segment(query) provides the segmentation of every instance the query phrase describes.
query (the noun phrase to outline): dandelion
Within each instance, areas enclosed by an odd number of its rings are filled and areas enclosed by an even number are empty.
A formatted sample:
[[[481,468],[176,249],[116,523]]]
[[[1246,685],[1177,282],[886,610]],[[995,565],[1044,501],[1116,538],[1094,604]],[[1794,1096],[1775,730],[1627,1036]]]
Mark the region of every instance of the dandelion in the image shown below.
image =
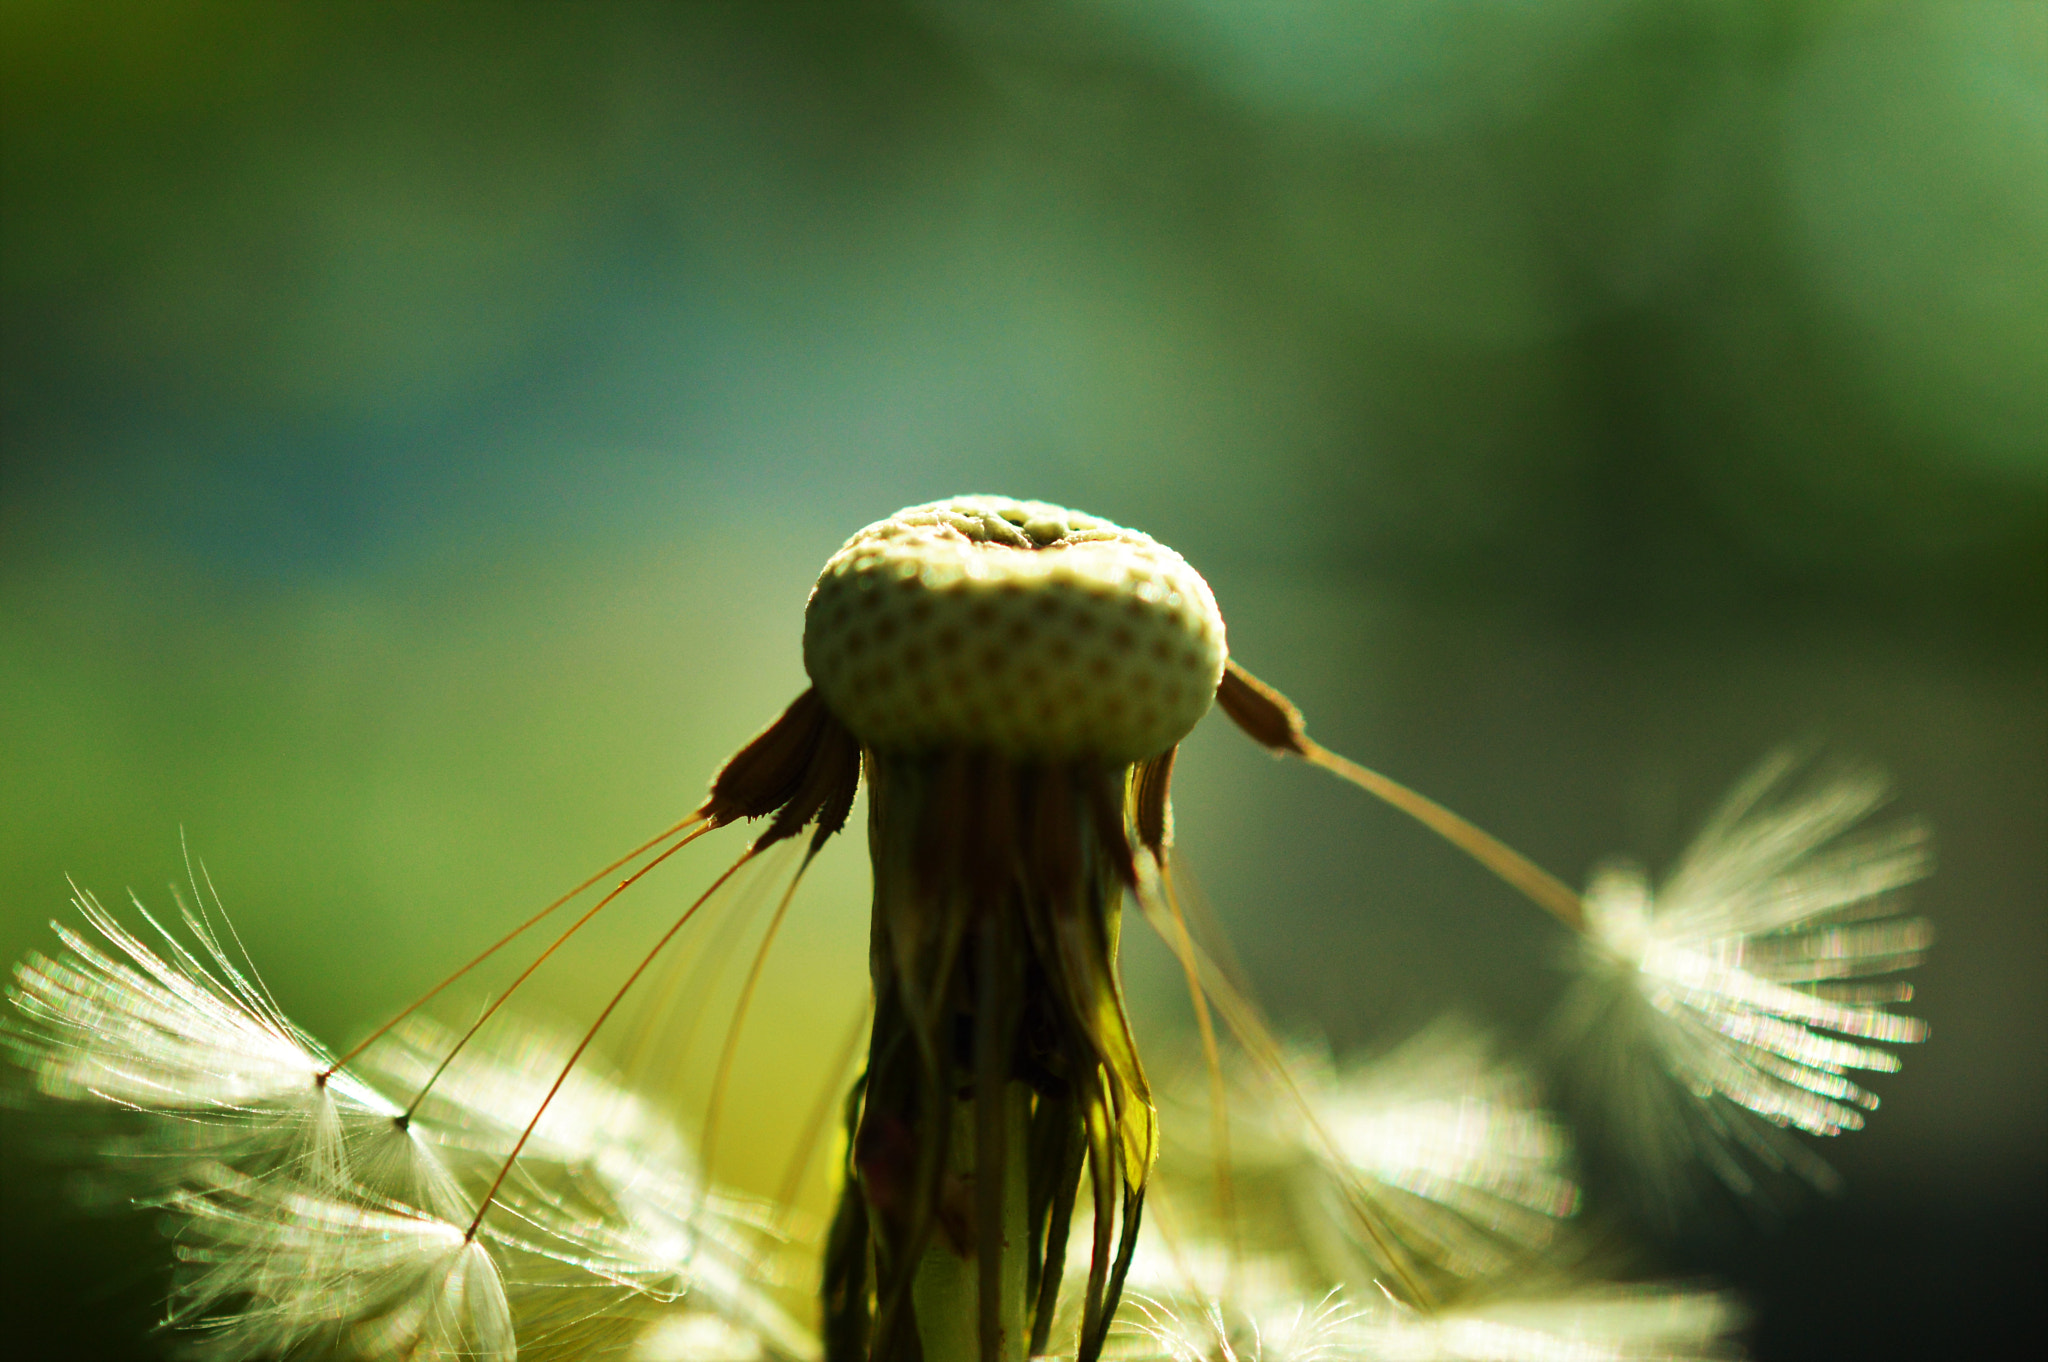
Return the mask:
[[[1900,1060],[1880,1045],[1924,1040],[1925,1023],[1885,1010],[1912,997],[1911,985],[1882,978],[1919,962],[1932,936],[1925,920],[1900,918],[1897,891],[1924,876],[1930,866],[1925,831],[1914,823],[1849,835],[1887,796],[1883,781],[1872,774],[1849,774],[1798,791],[1788,786],[1798,758],[1782,753],[1767,761],[1728,797],[1657,893],[1633,867],[1613,865],[1596,878],[1588,894],[1588,929],[1580,956],[1582,981],[1560,1017],[1560,1030],[1582,1067],[1607,1094],[1608,1109],[1658,1199],[1671,1199],[1686,1161],[1697,1156],[1738,1192],[1757,1188],[1738,1153],[1746,1153],[1770,1169],[1791,1168],[1826,1188],[1835,1181],[1827,1164],[1783,1133],[1790,1127],[1825,1137],[1860,1128],[1879,1099],[1848,1076],[1853,1071],[1896,1072]]]
[[[626,1355],[738,1362],[1022,1362],[1030,1356],[1220,1362],[1416,1359],[1691,1359],[1718,1355],[1735,1314],[1712,1292],[1566,1285],[1540,1259],[1578,1203],[1564,1127],[1537,1104],[1532,1081],[1473,1030],[1443,1025],[1369,1066],[1318,1070],[1284,1047],[1187,921],[1175,880],[1169,788],[1178,744],[1213,704],[1259,744],[1334,773],[1447,838],[1583,937],[1588,986],[1573,1015],[1596,1062],[1654,1062],[1681,1083],[1712,1132],[1781,1160],[1794,1159],[1747,1120],[1833,1134],[1876,1103],[1846,1072],[1896,1066],[1878,1043],[1920,1038],[1919,1024],[1883,1011],[1904,989],[1855,981],[1916,960],[1926,928],[1891,918],[1890,892],[1923,873],[1917,834],[1835,843],[1879,798],[1866,780],[1762,809],[1777,767],[1737,794],[1655,901],[1640,880],[1607,875],[1586,898],[1444,807],[1313,742],[1295,707],[1230,658],[1214,596],[1191,565],[1146,535],[1045,503],[965,496],[908,509],[857,533],[826,565],[806,609],[803,657],[813,685],[720,769],[699,808],[522,922],[348,1052],[333,1053],[285,1018],[252,968],[224,948],[204,907],[149,944],[80,893],[85,930],[58,925],[65,951],[17,966],[6,1043],[44,1097],[134,1118],[136,1131],[104,1152],[150,1171],[147,1202],[171,1212],[181,1265],[168,1318],[222,1360],[315,1351],[408,1358]],[[744,1015],[808,867],[846,822],[865,779],[874,885],[865,1063],[846,1100],[838,1201],[821,1249],[818,1331],[778,1300],[779,1210],[718,1187],[709,1170]],[[594,1062],[598,1034],[659,957],[732,899],[748,865],[781,890],[728,1024],[698,1138]],[[1117,957],[1127,902],[1155,926],[1184,969],[1208,1076],[1215,1221],[1187,1240],[1161,1232],[1185,1208],[1155,1196],[1161,1125],[1124,1002]],[[745,820],[760,831],[657,937],[574,1039],[505,1024],[507,1000],[597,914],[700,837]],[[623,877],[570,921],[457,1033],[427,1020],[425,1004],[614,872]],[[1227,1037],[1265,1083],[1261,1099],[1232,1098],[1222,1058]],[[1672,1157],[1684,1121],[1644,1127],[1653,1167]],[[1295,1195],[1240,1200],[1233,1187],[1277,1172]]]

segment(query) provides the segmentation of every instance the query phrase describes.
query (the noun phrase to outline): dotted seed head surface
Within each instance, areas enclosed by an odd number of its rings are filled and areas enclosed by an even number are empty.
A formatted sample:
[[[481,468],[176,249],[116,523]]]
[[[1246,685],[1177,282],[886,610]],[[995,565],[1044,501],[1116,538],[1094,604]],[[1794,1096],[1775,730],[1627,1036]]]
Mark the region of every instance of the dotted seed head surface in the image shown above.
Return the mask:
[[[806,607],[805,666],[827,706],[862,743],[882,751],[983,750],[1030,761],[1097,758],[1130,763],[1160,754],[1183,738],[1211,705],[1227,657],[1223,623],[1207,584],[1179,555],[1142,533],[1047,503],[971,495],[908,508],[855,534],[827,563]]]

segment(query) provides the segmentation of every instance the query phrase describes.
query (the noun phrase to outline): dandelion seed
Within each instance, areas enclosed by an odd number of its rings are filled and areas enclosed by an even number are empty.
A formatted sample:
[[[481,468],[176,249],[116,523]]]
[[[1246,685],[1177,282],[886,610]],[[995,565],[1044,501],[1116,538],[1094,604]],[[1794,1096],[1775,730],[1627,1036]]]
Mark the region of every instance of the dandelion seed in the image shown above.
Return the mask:
[[[1883,802],[1884,784],[1870,776],[1842,778],[1801,798],[1778,798],[1795,759],[1772,759],[1731,796],[1654,902],[1640,874],[1620,868],[1602,875],[1584,900],[1526,858],[1429,799],[1312,742],[1295,707],[1232,663],[1218,692],[1219,706],[1261,744],[1327,769],[1435,830],[1583,936],[1582,971],[1589,983],[1569,1001],[1558,1025],[1583,1067],[1613,1096],[1608,1116],[1643,1166],[1653,1202],[1671,1204],[1681,1167],[1697,1156],[1739,1192],[1756,1186],[1730,1147],[1741,1147],[1772,1169],[1791,1168],[1824,1187],[1834,1180],[1828,1165],[1779,1131],[1789,1126],[1825,1135],[1859,1127],[1876,1098],[1845,1075],[1852,1069],[1895,1071],[1897,1058],[1874,1044],[1923,1040],[1924,1024],[1882,1010],[1912,995],[1903,983],[1852,983],[1858,977],[1896,972],[1917,962],[1932,936],[1921,920],[1873,922],[1896,913],[1893,892],[1927,873],[1926,834],[1914,825],[1826,847]],[[1647,1058],[1697,1099],[1679,1104],[1646,1080]]]
[[[286,1355],[297,1349],[327,1349],[353,1356],[438,1362],[442,1359],[512,1359],[516,1354],[512,1318],[503,1281],[488,1251],[458,1224],[399,1204],[373,1205],[308,1189],[281,1179],[253,1180],[220,1170],[211,1187],[182,1193],[170,1204],[187,1221],[179,1252],[184,1267],[169,1320],[200,1331],[199,1354],[225,1361]]]
[[[1726,1295],[1717,1292],[1654,1287],[1594,1286],[1542,1295],[1502,1299],[1425,1314],[1388,1299],[1345,1317],[1325,1355],[1343,1362],[1591,1362],[1706,1362],[1740,1355],[1730,1338],[1744,1315]]]
[[[1787,1127],[1825,1136],[1859,1128],[1879,1100],[1848,1075],[1853,1071],[1895,1072],[1900,1060],[1880,1045],[1924,1040],[1925,1023],[1884,1010],[1912,993],[1903,983],[1853,984],[1917,964],[1932,936],[1924,920],[1899,918],[1896,891],[1926,875],[1929,864],[1925,832],[1914,824],[1844,837],[1886,798],[1883,782],[1872,775],[1846,775],[1802,792],[1787,790],[1797,759],[1782,754],[1768,761],[1731,794],[1658,893],[1632,868],[1614,866],[1597,877],[1587,896],[1589,932],[1581,956],[1582,980],[1558,1023],[1583,1069],[1606,1090],[1615,1122],[1644,1162],[1656,1196],[1671,1196],[1679,1163],[1696,1154],[1739,1192],[1756,1188],[1735,1152],[1743,1149],[1772,1169],[1790,1167],[1824,1186],[1834,1177],[1823,1162],[1780,1132]],[[1689,1098],[1662,1086],[1666,1074]]]
[[[1354,1311],[1333,1291],[1314,1303],[1273,1296],[1256,1297],[1251,1305],[1241,1296],[1226,1304],[1219,1297],[1200,1295],[1157,1296],[1135,1292],[1106,1353],[1120,1362],[1316,1362],[1339,1355]]]
[[[500,1190],[498,1202],[513,1219],[486,1222],[490,1238],[576,1269],[583,1275],[563,1282],[555,1315],[576,1322],[597,1308],[565,1298],[577,1287],[621,1286],[652,1304],[686,1300],[694,1313],[716,1313],[780,1358],[815,1356],[817,1343],[759,1285],[769,1278],[766,1249],[775,1208],[707,1185],[673,1119],[590,1063],[578,1063],[548,1106],[520,1158],[519,1175]],[[501,1157],[546,1097],[551,1076],[565,1068],[573,1044],[536,1028],[513,1026],[487,1043],[472,1044],[461,1066],[448,1069],[419,1106],[416,1127],[437,1143]],[[425,1019],[415,1018],[388,1034],[364,1056],[364,1064],[403,1090],[434,1072],[455,1036]],[[532,1328],[535,1336],[562,1331],[560,1324]],[[646,1314],[639,1302],[620,1302],[631,1313]]]
[[[89,894],[73,888],[87,931],[52,923],[67,951],[55,957],[33,954],[17,965],[9,997],[16,1014],[6,1029],[6,1043],[42,1093],[55,1099],[139,1112],[152,1118],[141,1136],[118,1142],[106,1151],[159,1186],[174,1186],[199,1166],[219,1160],[255,1168],[284,1168],[318,1186],[339,1190],[350,1183],[351,1146],[380,1138],[401,1109],[349,1071],[334,1071],[329,1053],[285,1016],[233,961],[201,917],[187,910],[183,922],[200,946],[197,954],[137,905],[163,944],[163,954],[126,929]]]
[[[1289,1169],[1315,1212],[1302,1218],[1313,1227],[1335,1227],[1343,1234],[1344,1252],[1324,1252],[1326,1268],[1356,1252],[1380,1256],[1353,1228],[1348,1193],[1361,1182],[1407,1253],[1462,1279],[1499,1275],[1554,1239],[1559,1220],[1577,1210],[1578,1187],[1567,1171],[1572,1145],[1563,1124],[1539,1106],[1529,1074],[1494,1057],[1489,1039],[1468,1023],[1447,1018],[1376,1061],[1333,1072],[1328,1064],[1299,1058],[1293,1066],[1308,1111],[1251,1106],[1259,1127],[1244,1144],[1244,1160],[1254,1168],[1262,1161]]]

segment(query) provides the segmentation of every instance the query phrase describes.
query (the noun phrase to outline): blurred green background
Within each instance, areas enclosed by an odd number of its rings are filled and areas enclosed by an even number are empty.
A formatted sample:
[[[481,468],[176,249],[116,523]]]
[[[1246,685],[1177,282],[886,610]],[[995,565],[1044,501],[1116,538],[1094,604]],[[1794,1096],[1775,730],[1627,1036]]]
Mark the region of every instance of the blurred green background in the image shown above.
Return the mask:
[[[512,921],[694,804],[715,764],[801,688],[800,609],[814,571],[849,532],[907,503],[982,489],[1072,504],[1154,532],[1209,575],[1241,660],[1301,702],[1323,740],[1437,795],[1573,880],[1610,851],[1668,863],[1724,787],[1773,745],[1810,736],[1884,765],[1939,833],[1943,868],[1919,898],[1942,934],[1914,1009],[1934,1025],[1864,1133],[1828,1147],[1850,1184],[1767,1235],[1716,1233],[1645,1247],[1641,1271],[1720,1272],[1752,1290],[1762,1356],[1942,1354],[2041,1309],[2048,999],[2048,4],[1789,0],[912,0],[814,5],[5,3],[0,17],[0,949],[44,946],[66,882],[166,906],[188,837],[281,1001],[322,1036],[357,1036]],[[1212,718],[1187,747],[1177,787],[1182,848],[1276,1014],[1349,1050],[1385,1046],[1451,1005],[1529,1036],[1562,986],[1560,931],[1427,837],[1307,770],[1272,764]],[[167,1257],[146,1221],[72,1219],[17,1112],[6,1120],[4,1326],[37,1356],[143,1356]],[[720,1172],[769,1191],[863,981],[865,858],[849,837],[807,892],[765,987]],[[572,1023],[721,851],[660,883],[534,994],[534,1008]],[[1182,1015],[1164,955],[1134,932],[1128,965],[1142,1023],[1168,1054]]]

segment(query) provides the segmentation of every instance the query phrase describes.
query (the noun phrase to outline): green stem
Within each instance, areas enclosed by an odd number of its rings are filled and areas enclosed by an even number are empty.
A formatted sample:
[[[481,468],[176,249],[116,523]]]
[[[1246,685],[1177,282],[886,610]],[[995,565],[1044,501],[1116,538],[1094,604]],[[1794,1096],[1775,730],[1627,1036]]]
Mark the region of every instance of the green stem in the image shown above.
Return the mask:
[[[1006,1083],[1002,1099],[1008,1157],[1001,1163],[999,1331],[995,1358],[983,1358],[980,1340],[980,1272],[975,1245],[988,1239],[973,1232],[976,1205],[984,1200],[975,1194],[976,1104],[971,1100],[955,1101],[941,1227],[919,1261],[911,1289],[924,1362],[1025,1362],[1030,1329],[1026,1297],[1028,1206],[1025,1151],[1029,1148],[1030,1089],[1024,1083]]]

